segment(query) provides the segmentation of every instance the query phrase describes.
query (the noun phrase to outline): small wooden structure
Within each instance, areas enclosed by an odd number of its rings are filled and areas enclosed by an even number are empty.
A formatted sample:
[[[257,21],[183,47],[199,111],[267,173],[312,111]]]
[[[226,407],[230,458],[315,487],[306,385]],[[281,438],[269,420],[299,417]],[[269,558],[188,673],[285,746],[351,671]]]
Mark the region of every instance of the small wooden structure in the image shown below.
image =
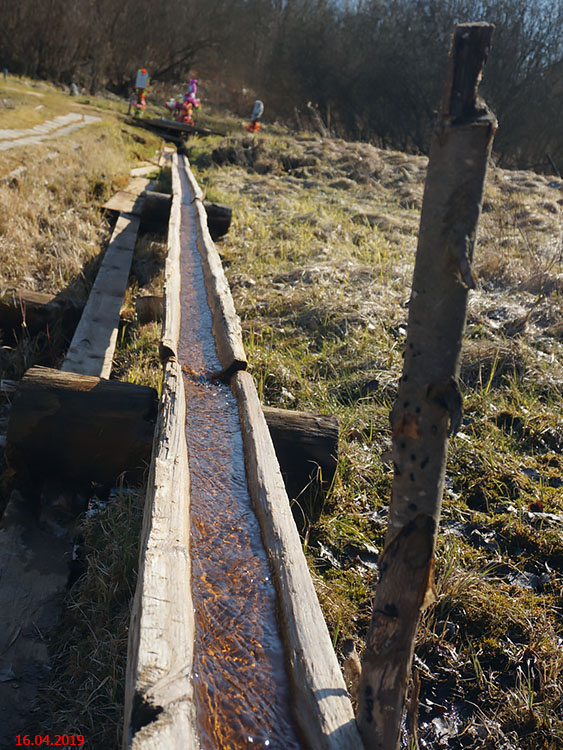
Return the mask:
[[[189,580],[189,538],[186,522],[189,508],[188,477],[185,440],[177,430],[183,431],[183,397],[177,349],[180,321],[179,291],[180,183],[177,159],[173,163],[173,196],[169,229],[161,357],[164,363],[164,386],[145,512],[145,529],[140,557],[139,576],[130,629],[123,749],[190,748],[198,746],[190,680],[194,638]],[[213,316],[213,331],[224,380],[230,383],[238,401],[250,494],[261,527],[278,597],[281,635],[286,649],[295,719],[308,747],[318,750],[359,750],[363,748],[346,688],[310,576],[269,431],[251,375],[245,371],[246,363],[239,322],[221,263],[209,233],[201,192],[186,162],[185,174],[196,219],[197,246],[201,254],[208,301]]]
[[[8,423],[6,451],[11,464],[25,477],[26,491],[13,490],[0,527],[1,610],[3,614],[0,641],[0,670],[9,680],[0,682],[0,703],[3,719],[0,729],[0,746],[26,725],[26,713],[47,673],[49,657],[44,637],[56,621],[69,576],[73,542],[68,533],[89,496],[81,492],[93,480],[111,485],[124,470],[137,468],[139,481],[150,455],[155,415],[156,392],[150,388],[109,380],[121,309],[138,228],[141,194],[147,182],[138,177],[126,195],[116,196],[112,207],[133,212],[120,215],[89,299],[60,372],[36,366],[27,372],[17,389]],[[54,301],[23,293],[19,297],[23,322],[31,311],[40,308],[43,319],[57,309]],[[59,484],[55,492],[45,490],[45,480]]]

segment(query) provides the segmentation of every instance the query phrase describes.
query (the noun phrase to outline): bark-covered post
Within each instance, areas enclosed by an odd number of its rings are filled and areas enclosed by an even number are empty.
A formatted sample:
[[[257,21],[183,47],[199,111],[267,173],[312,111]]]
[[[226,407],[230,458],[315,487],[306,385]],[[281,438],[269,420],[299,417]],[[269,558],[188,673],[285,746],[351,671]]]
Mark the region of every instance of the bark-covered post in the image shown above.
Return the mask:
[[[363,658],[359,691],[358,724],[368,750],[394,750],[398,746],[400,726],[419,616],[431,589],[432,562],[442,498],[449,435],[456,432],[463,412],[458,383],[460,352],[465,321],[468,290],[475,287],[471,264],[481,206],[486,172],[497,120],[476,93],[490,45],[494,26],[486,24],[466,24],[455,27],[450,55],[448,76],[440,113],[433,135],[423,201],[419,239],[410,302],[404,367],[397,398],[391,413],[392,449],[395,472],[385,549],[380,562],[380,579],[375,592],[372,617]]]

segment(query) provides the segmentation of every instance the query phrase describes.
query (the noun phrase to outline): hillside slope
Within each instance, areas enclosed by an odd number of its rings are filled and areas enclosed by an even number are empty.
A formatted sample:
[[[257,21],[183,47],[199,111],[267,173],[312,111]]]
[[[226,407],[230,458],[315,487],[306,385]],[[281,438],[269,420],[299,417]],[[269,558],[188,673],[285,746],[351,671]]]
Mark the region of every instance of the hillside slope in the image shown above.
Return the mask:
[[[476,258],[480,287],[471,295],[462,369],[465,415],[461,431],[452,442],[436,568],[439,601],[425,613],[418,640],[414,684],[420,683],[418,735],[423,748],[563,748],[562,694],[563,676],[563,519],[562,320],[563,181],[527,172],[506,172],[491,166]],[[263,401],[271,405],[335,414],[342,424],[338,477],[324,498],[302,494],[293,505],[318,593],[338,653],[351,638],[360,651],[366,630],[392,479],[385,455],[390,446],[388,417],[400,373],[426,159],[266,125],[257,137],[244,136],[241,123],[219,113],[209,120],[231,135],[190,140],[186,149],[208,198],[234,206],[231,233],[218,244],[242,321],[249,361]],[[72,285],[78,294],[86,295],[108,227],[97,206],[127,179],[130,165],[156,148],[160,141],[124,122],[125,103],[79,101],[71,106],[103,118],[67,138],[3,152],[0,164],[0,286],[57,292]],[[52,647],[56,655],[55,679],[36,715],[51,715],[58,731],[79,729],[101,747],[119,747],[122,677],[128,598],[134,587],[136,527],[143,501],[138,492],[122,491],[113,507],[88,517],[84,532],[89,574],[71,589],[66,619]],[[0,128],[28,128],[70,110],[69,97],[14,80],[15,92],[0,85]],[[157,361],[155,331],[136,329],[118,356],[117,375],[140,382],[139,360]],[[2,348],[1,377],[17,378],[38,357],[51,356],[48,339],[30,347],[22,341]],[[25,89],[46,95],[45,113]],[[0,489],[10,485],[4,474]]]

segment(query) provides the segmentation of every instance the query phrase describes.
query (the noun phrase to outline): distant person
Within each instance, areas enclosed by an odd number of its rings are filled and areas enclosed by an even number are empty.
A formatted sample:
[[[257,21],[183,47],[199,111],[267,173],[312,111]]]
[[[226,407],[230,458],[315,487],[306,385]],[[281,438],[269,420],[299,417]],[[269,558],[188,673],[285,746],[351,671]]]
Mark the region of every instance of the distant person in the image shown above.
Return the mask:
[[[249,124],[245,125],[245,129],[250,132],[254,133],[260,131],[260,125],[259,120],[262,116],[264,111],[264,103],[260,100],[256,100],[251,115]]]
[[[76,83],[72,82],[70,85],[70,95],[73,96],[78,96],[79,92],[79,89]]]
[[[6,80],[9,74],[9,72],[7,68],[5,66],[3,69],[3,74],[4,80]]]

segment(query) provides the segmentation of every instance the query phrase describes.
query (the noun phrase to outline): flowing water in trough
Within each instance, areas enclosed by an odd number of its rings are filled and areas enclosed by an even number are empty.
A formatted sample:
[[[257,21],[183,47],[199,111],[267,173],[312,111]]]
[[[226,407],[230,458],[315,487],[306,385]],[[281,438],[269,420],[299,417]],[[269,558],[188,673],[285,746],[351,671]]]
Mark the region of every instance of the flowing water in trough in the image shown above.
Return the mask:
[[[285,656],[276,621],[276,597],[258,523],[253,511],[247,486],[237,402],[228,385],[209,381],[209,373],[220,370],[211,327],[211,313],[207,302],[200,256],[195,239],[194,212],[181,168],[183,195],[181,233],[182,318],[178,356],[183,367],[187,413],[186,424],[191,486],[192,557],[193,592],[196,624],[194,682],[200,735],[203,750],[238,750],[244,748],[269,748],[279,750],[298,750],[298,743],[289,708],[289,683],[285,667]]]

